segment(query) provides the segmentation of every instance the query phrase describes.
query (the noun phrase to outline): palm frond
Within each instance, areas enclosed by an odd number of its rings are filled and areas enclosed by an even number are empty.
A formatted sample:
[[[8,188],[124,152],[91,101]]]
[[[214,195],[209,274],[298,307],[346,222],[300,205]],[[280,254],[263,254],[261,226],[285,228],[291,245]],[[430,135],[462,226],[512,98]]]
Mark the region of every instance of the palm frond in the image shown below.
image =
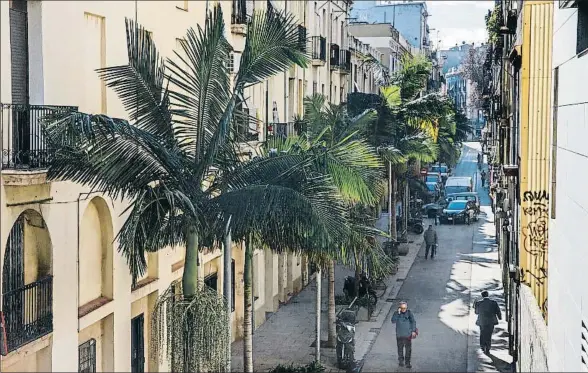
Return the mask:
[[[166,247],[174,247],[181,244],[185,246],[185,231],[188,226],[198,223],[199,207],[194,205],[188,196],[177,189],[168,189],[163,183],[154,187],[146,187],[122,214],[129,213],[116,238],[119,242],[119,250],[125,258],[131,272],[133,285],[136,283],[136,279],[144,274],[147,268],[145,252],[154,252]]]
[[[248,26],[247,36],[244,49],[235,81],[236,89],[242,89],[260,82],[288,69],[294,64],[305,68],[309,60],[299,40],[298,22],[292,14],[270,9],[266,11],[255,11]]]
[[[79,183],[95,190],[103,191],[114,198],[136,196],[147,185],[154,182],[163,182],[177,186],[182,185],[182,175],[186,169],[185,157],[179,148],[162,146],[162,141],[156,136],[146,131],[131,125],[125,120],[110,117],[103,115],[92,115],[76,112],[72,112],[45,118],[45,138],[50,148],[57,149],[48,171],[48,177],[52,180],[67,180]]]
[[[100,77],[108,87],[113,89],[121,100],[132,122],[139,128],[167,141],[174,141],[169,104],[169,95],[168,88],[164,81],[164,64],[149,33],[134,21],[125,18],[128,58],[130,62],[126,65],[109,67],[97,70]]]
[[[197,30],[189,29],[185,39],[181,41],[182,53],[176,52],[177,62],[168,59],[169,76],[170,82],[176,87],[171,94],[176,118],[176,136],[183,149],[194,158],[194,162],[198,164],[197,175],[203,175],[220,148],[230,153],[232,146],[227,146],[230,130],[230,121],[236,98],[231,94],[230,77],[226,63],[232,49],[226,37],[222,10],[218,3],[207,18],[203,29],[199,24]]]

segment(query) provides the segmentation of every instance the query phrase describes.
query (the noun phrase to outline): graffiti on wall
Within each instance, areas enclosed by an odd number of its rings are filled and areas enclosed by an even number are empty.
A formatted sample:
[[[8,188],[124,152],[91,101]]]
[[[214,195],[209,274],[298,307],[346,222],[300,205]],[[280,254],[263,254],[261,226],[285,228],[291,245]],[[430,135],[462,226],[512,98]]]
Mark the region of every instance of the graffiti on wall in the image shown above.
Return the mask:
[[[534,267],[539,270],[535,273],[527,270],[526,272],[536,280],[540,284],[545,284],[547,277],[546,259],[548,244],[548,212],[549,195],[547,191],[544,190],[540,191],[524,191],[523,198],[524,205],[522,209],[523,214],[527,217],[527,221],[526,225],[522,227],[523,241],[523,249],[531,256],[534,263]]]

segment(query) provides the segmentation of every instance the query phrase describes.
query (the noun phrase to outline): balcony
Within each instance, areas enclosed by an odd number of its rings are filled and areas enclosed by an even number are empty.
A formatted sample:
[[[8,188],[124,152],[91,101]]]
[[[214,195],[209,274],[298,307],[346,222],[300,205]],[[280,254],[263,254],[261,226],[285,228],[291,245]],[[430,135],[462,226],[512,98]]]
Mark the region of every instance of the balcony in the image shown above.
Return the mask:
[[[2,173],[5,185],[31,185],[45,182],[45,174],[53,155],[54,150],[48,148],[43,138],[42,126],[44,117],[61,112],[76,111],[78,107],[64,106],[48,106],[28,105],[0,104],[0,130],[2,134]]]
[[[351,70],[351,51],[343,49],[340,49],[338,45],[332,43],[331,48],[330,64],[332,70],[337,70],[343,74],[349,74]]]
[[[294,122],[289,122],[285,123],[270,123],[267,128],[268,132],[268,137],[277,137],[286,138],[290,136],[294,136],[298,134],[295,130]]]
[[[250,19],[250,14],[252,14],[253,8],[248,13],[248,1],[244,0],[232,0],[231,21],[231,33],[237,34],[245,36],[246,34],[246,28],[247,24]],[[251,9],[253,7],[250,5]]]
[[[2,295],[3,308],[2,333],[6,336],[6,340],[1,349],[4,356],[22,346],[46,335],[52,332],[53,326],[52,301],[52,276],[47,276],[39,280],[15,289],[7,291]]]
[[[312,66],[323,66],[326,62],[326,38],[321,36],[314,36],[310,38],[311,48]]]

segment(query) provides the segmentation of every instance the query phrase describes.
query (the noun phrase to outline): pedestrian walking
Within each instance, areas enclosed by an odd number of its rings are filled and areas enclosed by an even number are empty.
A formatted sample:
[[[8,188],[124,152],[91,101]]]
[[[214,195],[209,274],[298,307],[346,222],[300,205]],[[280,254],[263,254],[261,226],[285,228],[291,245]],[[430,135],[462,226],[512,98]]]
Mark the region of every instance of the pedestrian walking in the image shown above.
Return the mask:
[[[428,229],[426,230],[424,234],[425,246],[425,259],[429,259],[428,258],[429,251],[431,254],[431,259],[433,259],[435,255],[436,251],[437,239],[437,234],[432,225],[429,225]]]
[[[474,306],[475,312],[478,316],[476,323],[480,328],[480,345],[485,354],[489,354],[494,328],[502,318],[500,307],[496,301],[489,299],[489,293],[486,291],[481,292],[482,300],[476,302]]]
[[[397,345],[399,364],[401,367],[406,365],[407,368],[411,368],[412,341],[418,334],[418,330],[416,326],[416,321],[413,314],[408,308],[407,302],[404,301],[400,302],[398,310],[393,315],[391,320],[396,326],[396,335]]]
[[[481,176],[481,180],[482,188],[486,187],[485,186],[486,177],[486,173],[483,169],[480,175]]]

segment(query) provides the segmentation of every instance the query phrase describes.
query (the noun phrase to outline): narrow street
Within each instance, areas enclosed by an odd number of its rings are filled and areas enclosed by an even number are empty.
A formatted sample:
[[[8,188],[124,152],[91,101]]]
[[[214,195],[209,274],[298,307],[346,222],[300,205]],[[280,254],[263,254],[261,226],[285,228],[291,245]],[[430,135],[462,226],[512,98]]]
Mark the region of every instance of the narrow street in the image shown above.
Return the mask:
[[[472,303],[480,297],[483,290],[489,291],[490,297],[498,301],[504,313],[500,269],[494,235],[494,226],[487,189],[482,190],[477,168],[477,154],[480,150],[480,143],[465,143],[460,162],[453,172],[454,176],[475,176],[475,187],[481,198],[482,212],[479,221],[469,225],[442,225],[435,227],[439,237],[438,253],[434,260],[424,260],[424,247],[416,259],[396,298],[389,314],[374,344],[364,360],[363,372],[409,371],[398,366],[394,325],[389,321],[400,300],[406,300],[416,319],[419,335],[413,342],[412,371],[423,372],[510,372],[510,357],[508,353],[508,339],[506,323],[502,322],[495,328],[491,357],[484,356],[479,348],[477,328]],[[425,219],[427,228],[432,219]]]

